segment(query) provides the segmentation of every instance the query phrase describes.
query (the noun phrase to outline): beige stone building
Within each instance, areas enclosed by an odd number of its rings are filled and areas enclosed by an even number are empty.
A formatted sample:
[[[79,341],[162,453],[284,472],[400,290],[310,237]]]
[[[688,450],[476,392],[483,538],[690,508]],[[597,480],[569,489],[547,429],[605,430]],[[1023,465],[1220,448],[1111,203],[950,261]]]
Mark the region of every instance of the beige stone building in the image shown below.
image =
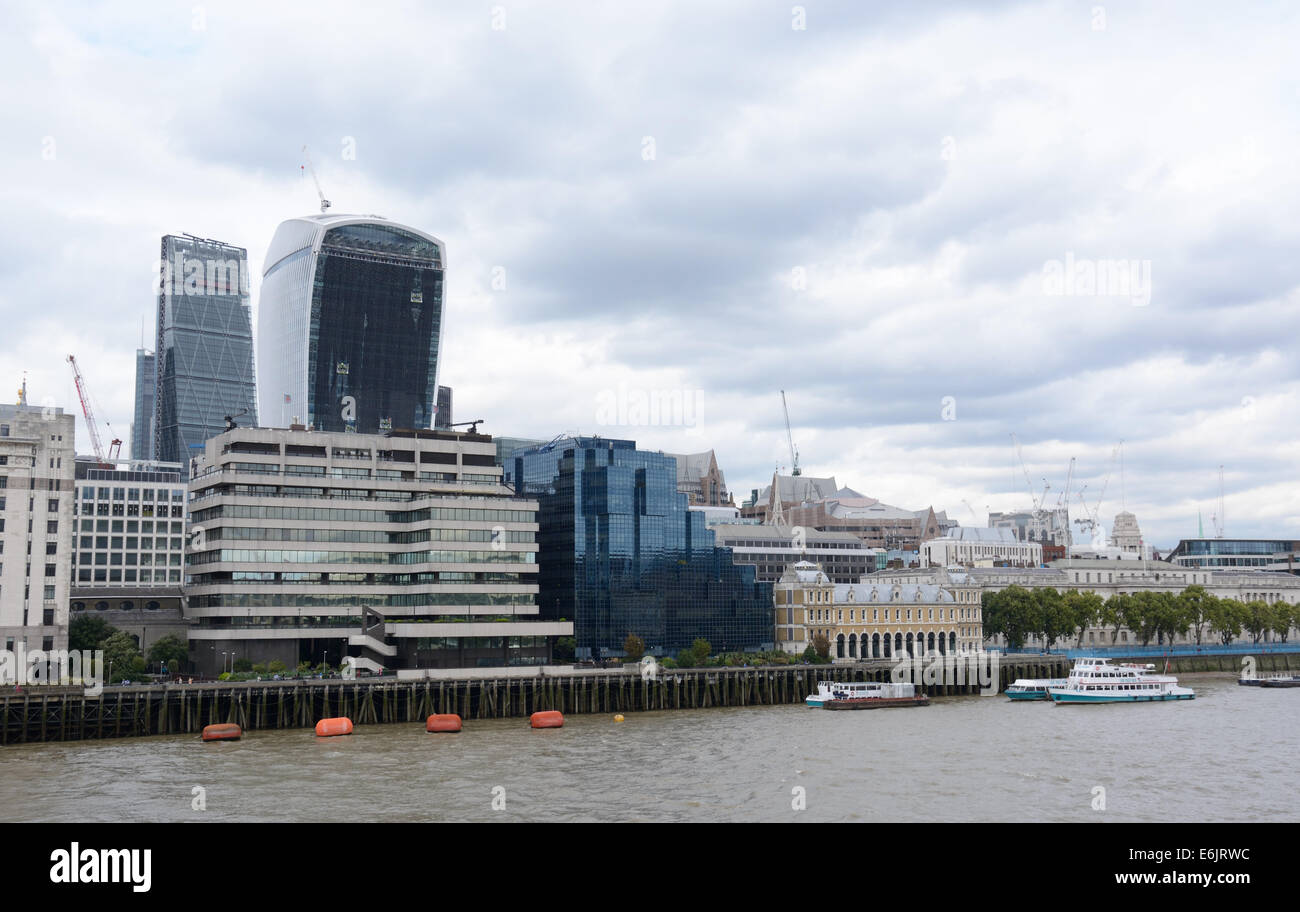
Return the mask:
[[[801,654],[818,634],[825,635],[831,645],[830,655],[835,662],[934,653],[945,655],[980,652],[983,637],[979,586],[956,583],[946,587],[928,584],[862,582],[836,585],[815,563],[804,561],[794,564],[774,587],[777,646],[788,653]]]

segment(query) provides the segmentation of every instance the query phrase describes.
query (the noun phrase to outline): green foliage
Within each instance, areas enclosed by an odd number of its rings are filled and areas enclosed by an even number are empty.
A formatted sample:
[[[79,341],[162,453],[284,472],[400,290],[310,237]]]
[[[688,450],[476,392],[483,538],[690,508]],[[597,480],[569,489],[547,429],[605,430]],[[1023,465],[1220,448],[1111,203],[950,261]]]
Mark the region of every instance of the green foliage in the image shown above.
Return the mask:
[[[118,631],[106,639],[103,643],[105,669],[111,669],[110,683],[119,682],[135,673],[136,662],[138,658],[141,672],[144,666],[143,659],[133,639],[124,632]]]
[[[664,657],[659,663],[663,668],[670,669],[674,669],[679,667],[675,659],[671,657]]]
[[[1195,642],[1200,645],[1203,639],[1203,635],[1210,623],[1215,610],[1216,597],[1206,591],[1203,586],[1194,585],[1188,587],[1176,597],[1180,610],[1194,634]]]
[[[230,672],[222,672],[218,677],[218,681],[228,681],[230,678]]]
[[[264,663],[259,663],[252,665],[253,674],[260,675],[268,674],[268,666]]]
[[[253,664],[251,660],[246,658],[237,658],[233,664],[233,670],[236,672],[249,672],[253,670]]]
[[[68,624],[69,650],[92,651],[102,648],[102,644],[111,636],[118,631],[103,618],[92,614],[80,613]]]
[[[825,642],[826,648],[826,654],[824,655],[818,652],[816,644],[818,638],[815,637],[812,643],[808,646],[800,657],[801,661],[813,664],[826,664],[830,663],[829,654],[829,641],[823,636],[819,638]]]
[[[811,647],[815,652],[819,660],[819,664],[830,659],[830,652],[831,644],[829,638],[824,634],[816,634],[811,641]]]
[[[1220,640],[1223,645],[1229,645],[1240,635],[1249,615],[1245,605],[1234,599],[1216,599],[1208,607],[1208,627]]]
[[[645,652],[645,644],[643,639],[634,633],[629,633],[625,639],[623,644],[623,648],[625,655],[625,661],[632,663],[639,662]]]
[[[1295,606],[1280,602],[1273,605],[1273,619],[1272,630],[1281,643],[1286,643],[1291,629],[1300,623],[1300,613]]]
[[[1251,636],[1254,643],[1258,644],[1265,635],[1272,628],[1275,618],[1275,613],[1272,606],[1261,600],[1254,600],[1245,605],[1245,613],[1243,627]]]
[[[573,637],[561,637],[556,640],[552,653],[553,661],[560,664],[573,662],[576,654],[576,639]]]
[[[178,671],[188,659],[188,642],[175,635],[168,635],[156,641],[149,649],[148,660],[151,664],[164,665],[171,671]]]
[[[287,670],[287,666],[280,660],[276,659],[269,662],[266,667],[268,672],[272,674],[284,674]]]

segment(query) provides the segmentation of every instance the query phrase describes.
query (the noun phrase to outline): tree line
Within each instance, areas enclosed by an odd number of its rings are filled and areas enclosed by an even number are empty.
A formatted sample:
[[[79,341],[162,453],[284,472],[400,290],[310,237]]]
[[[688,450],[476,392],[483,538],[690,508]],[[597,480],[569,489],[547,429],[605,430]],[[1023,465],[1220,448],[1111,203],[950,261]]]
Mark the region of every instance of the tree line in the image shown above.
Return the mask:
[[[1131,594],[1116,594],[1107,599],[1095,593],[1071,589],[1063,593],[1053,588],[1029,589],[1013,585],[997,592],[985,592],[982,596],[984,638],[1002,635],[1010,648],[1020,648],[1031,635],[1052,647],[1062,640],[1075,640],[1075,648],[1082,648],[1085,631],[1096,626],[1110,631],[1110,643],[1115,644],[1121,627],[1132,631],[1142,645],[1173,643],[1178,636],[1190,636],[1198,646],[1208,641],[1230,644],[1245,632],[1256,644],[1274,637],[1285,644],[1292,628],[1300,624],[1300,607],[1280,602],[1272,604],[1259,600],[1248,602],[1214,596],[1198,584],[1177,593],[1145,591]]]

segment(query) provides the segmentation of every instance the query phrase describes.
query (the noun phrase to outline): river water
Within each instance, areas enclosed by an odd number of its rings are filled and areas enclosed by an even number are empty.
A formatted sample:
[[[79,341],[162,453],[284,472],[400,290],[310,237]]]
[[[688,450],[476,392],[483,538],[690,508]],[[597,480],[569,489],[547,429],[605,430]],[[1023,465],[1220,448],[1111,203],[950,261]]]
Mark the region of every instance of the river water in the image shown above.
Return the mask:
[[[526,719],[469,721],[460,735],[427,735],[422,724],[359,726],[350,737],[318,739],[309,729],[251,732],[241,742],[204,744],[192,735],[0,747],[0,819],[8,821],[774,821],[1296,821],[1300,815],[1295,769],[1300,749],[1300,690],[1239,688],[1233,675],[1185,674],[1180,681],[1198,691],[1194,701],[1136,705],[1066,706],[979,696],[936,698],[930,707],[841,713],[790,706],[631,713],[619,724],[608,715],[568,717],[563,729],[531,731]]]

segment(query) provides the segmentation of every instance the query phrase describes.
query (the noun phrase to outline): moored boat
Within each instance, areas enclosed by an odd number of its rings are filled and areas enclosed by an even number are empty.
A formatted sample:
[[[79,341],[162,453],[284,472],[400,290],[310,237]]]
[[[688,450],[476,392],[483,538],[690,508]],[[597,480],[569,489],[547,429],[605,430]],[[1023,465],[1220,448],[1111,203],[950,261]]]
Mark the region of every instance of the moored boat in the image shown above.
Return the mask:
[[[822,681],[818,683],[818,692],[807,697],[805,702],[809,707],[836,710],[870,709],[929,705],[929,698],[916,693],[915,685],[911,683],[885,683],[869,682],[847,683]]]
[[[1176,676],[1154,674],[1152,665],[1112,665],[1107,658],[1081,658],[1076,660],[1064,687],[1050,687],[1048,691],[1051,700],[1056,703],[1090,703],[1145,702],[1194,699],[1195,693],[1189,688],[1178,686]]]
[[[1004,692],[1009,699],[1019,701],[1039,700],[1046,701],[1050,700],[1049,689],[1053,687],[1062,687],[1066,685],[1068,679],[1060,678],[1056,679],[1018,679],[1011,685]]]

